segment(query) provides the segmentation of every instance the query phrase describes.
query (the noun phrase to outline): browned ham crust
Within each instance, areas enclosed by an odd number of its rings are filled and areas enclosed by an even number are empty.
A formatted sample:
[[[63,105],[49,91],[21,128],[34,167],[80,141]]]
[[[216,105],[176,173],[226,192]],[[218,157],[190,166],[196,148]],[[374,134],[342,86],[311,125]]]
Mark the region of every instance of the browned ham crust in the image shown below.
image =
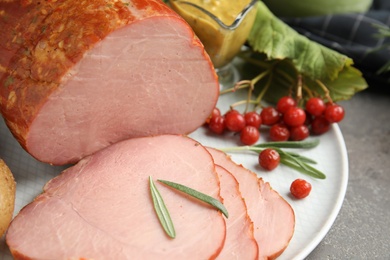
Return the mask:
[[[57,165],[72,163],[115,142],[129,138],[162,134],[185,134],[193,131],[202,124],[210,114],[218,98],[219,85],[211,62],[203,47],[187,23],[159,0],[90,0],[86,1],[70,0],[55,1],[33,0],[2,0],[0,6],[0,109],[10,130],[24,148],[38,160]]]

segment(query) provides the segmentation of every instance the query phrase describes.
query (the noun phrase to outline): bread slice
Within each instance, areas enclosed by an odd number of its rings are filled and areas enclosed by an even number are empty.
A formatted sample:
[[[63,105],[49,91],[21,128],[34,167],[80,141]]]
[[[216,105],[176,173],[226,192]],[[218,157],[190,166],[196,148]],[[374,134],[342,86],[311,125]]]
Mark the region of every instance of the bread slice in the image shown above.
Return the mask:
[[[0,238],[4,234],[8,227],[13,215],[15,201],[16,185],[14,178],[12,173],[4,161],[0,158]]]

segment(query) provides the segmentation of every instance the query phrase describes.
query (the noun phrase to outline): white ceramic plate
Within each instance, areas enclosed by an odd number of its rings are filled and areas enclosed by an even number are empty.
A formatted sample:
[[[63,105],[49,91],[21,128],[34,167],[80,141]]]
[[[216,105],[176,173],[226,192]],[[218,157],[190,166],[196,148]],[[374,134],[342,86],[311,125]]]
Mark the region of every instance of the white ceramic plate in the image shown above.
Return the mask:
[[[342,204],[346,190],[348,177],[348,161],[346,149],[343,137],[338,126],[334,124],[331,131],[321,136],[319,146],[309,150],[298,150],[301,154],[310,157],[318,162],[316,167],[327,175],[327,180],[315,180],[282,165],[271,172],[264,172],[257,164],[257,155],[253,153],[231,153],[233,160],[256,172],[286,199],[293,207],[296,217],[295,233],[288,247],[279,259],[303,259],[313,250],[328,232],[336,217]],[[15,214],[24,206],[33,200],[42,190],[43,185],[49,180],[61,172],[66,167],[55,167],[38,162],[25,152],[11,135],[5,124],[0,122],[0,155],[11,169],[17,182]],[[222,137],[211,134],[206,127],[202,127],[190,135],[205,145],[217,148],[238,145],[238,137],[228,133]],[[289,188],[292,181],[297,178],[304,178],[310,181],[313,187],[310,195],[302,200],[296,200],[289,196]],[[225,95],[220,98],[218,106],[222,111],[227,110],[230,104],[239,97],[237,93],[233,95]],[[0,260],[12,259],[6,245],[3,236],[0,240]],[[267,132],[264,128],[260,142],[267,140]]]
[[[278,259],[288,260],[295,259],[303,259],[320,243],[331,227],[338,214],[343,202],[347,187],[348,179],[348,158],[345,143],[341,132],[337,124],[334,124],[329,132],[318,137],[309,137],[311,138],[320,138],[320,143],[317,147],[310,149],[293,149],[297,152],[316,161],[315,169],[316,168],[326,174],[327,178],[324,180],[314,179],[282,165],[270,172],[263,170],[258,164],[258,155],[250,152],[242,153],[230,153],[234,161],[255,172],[267,182],[287,200],[292,206],[294,210],[296,218],[296,223],[294,235],[288,247]],[[239,137],[229,133],[221,137],[211,134],[206,127],[202,127],[189,136],[201,141],[203,145],[219,148],[224,148],[239,145]],[[290,185],[296,178],[302,178],[308,180],[312,185],[312,190],[309,196],[301,200],[294,199],[289,193]],[[245,99],[245,93],[235,93],[234,95],[228,94],[221,96],[217,106],[221,109],[222,113],[229,109],[229,105],[238,100]],[[262,127],[260,142],[268,141],[268,128]]]

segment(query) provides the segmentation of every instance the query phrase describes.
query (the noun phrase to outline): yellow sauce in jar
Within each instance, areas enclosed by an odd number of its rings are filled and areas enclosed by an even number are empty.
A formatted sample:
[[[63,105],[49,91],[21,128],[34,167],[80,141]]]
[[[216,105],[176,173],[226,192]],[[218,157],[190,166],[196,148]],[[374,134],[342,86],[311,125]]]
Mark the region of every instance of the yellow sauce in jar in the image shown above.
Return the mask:
[[[249,0],[171,0],[170,4],[173,9],[187,21],[203,44],[213,63],[216,68],[222,67],[231,61],[238,52],[246,40],[252,27],[256,14],[256,8],[252,7],[250,11],[243,17],[237,28],[225,28],[203,11],[184,2],[192,3],[208,11],[217,17],[226,27],[231,26],[247,5],[253,1]]]

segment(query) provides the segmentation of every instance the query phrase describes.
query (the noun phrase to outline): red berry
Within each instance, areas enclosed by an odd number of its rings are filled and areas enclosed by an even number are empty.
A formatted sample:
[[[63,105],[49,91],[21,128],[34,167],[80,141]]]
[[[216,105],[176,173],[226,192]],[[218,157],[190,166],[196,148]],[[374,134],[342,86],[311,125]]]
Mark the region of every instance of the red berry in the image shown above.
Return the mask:
[[[289,108],[294,107],[296,106],[296,102],[292,97],[288,96],[283,96],[285,97],[280,98],[277,104],[277,109],[280,113],[284,114]]]
[[[311,124],[311,132],[314,134],[318,135],[322,134],[326,132],[330,129],[330,124],[328,120],[324,117],[323,116],[319,116],[314,118]]]
[[[220,110],[216,107],[215,107],[212,112],[210,116],[206,119],[206,122],[207,124],[210,123],[211,118],[218,116],[222,115],[221,114]]]
[[[330,104],[332,105],[328,105],[325,110],[325,118],[331,123],[335,123],[339,122],[344,118],[345,112],[342,106],[335,104]]]
[[[240,132],[245,126],[246,125],[244,116],[241,114],[236,110],[229,110],[225,115],[225,124],[227,129],[233,132]]]
[[[209,124],[209,129],[213,132],[217,134],[222,134],[224,132],[225,128],[225,119],[224,117],[220,115],[221,116],[216,116],[211,118]]]
[[[298,126],[290,128],[290,139],[294,141],[300,141],[305,139],[309,136],[310,132],[307,126],[305,125],[300,125],[302,126]]]
[[[260,128],[262,121],[260,115],[254,111],[250,111],[252,112],[247,112],[244,116],[246,124],[247,125],[253,126],[257,128]]]
[[[271,127],[269,131],[270,139],[273,141],[286,141],[288,140],[290,136],[290,132],[288,128],[282,124],[276,124]]]
[[[267,107],[263,109],[262,110],[260,114],[261,118],[263,124],[269,126],[273,125],[279,122],[281,118],[281,117],[278,111],[273,107]]]
[[[314,98],[310,98],[306,103],[306,111],[310,114],[314,116],[318,116],[322,115],[326,108],[326,106],[324,102],[321,98],[313,97]]]
[[[225,114],[225,115],[231,113],[236,114],[240,114],[240,112],[239,111],[234,109],[232,109],[228,110]]]
[[[243,144],[247,145],[251,145],[256,143],[259,139],[260,135],[258,128],[248,125],[250,126],[245,126],[240,133],[240,140]]]
[[[293,107],[289,109],[288,110],[285,114],[284,113],[283,120],[287,125],[292,127],[295,126],[303,125],[305,122],[306,118],[306,114],[304,110],[300,108],[296,107]]]
[[[212,112],[211,117],[220,116],[221,114],[220,110],[216,107],[215,107]]]
[[[305,180],[301,179],[295,179],[297,180],[293,181],[290,187],[290,191],[293,196],[298,199],[302,199],[306,197],[310,194],[312,187],[310,183]]]
[[[278,166],[280,161],[280,157],[279,153],[276,150],[268,148],[259,153],[259,163],[261,167],[265,169],[270,171],[274,169]]]

